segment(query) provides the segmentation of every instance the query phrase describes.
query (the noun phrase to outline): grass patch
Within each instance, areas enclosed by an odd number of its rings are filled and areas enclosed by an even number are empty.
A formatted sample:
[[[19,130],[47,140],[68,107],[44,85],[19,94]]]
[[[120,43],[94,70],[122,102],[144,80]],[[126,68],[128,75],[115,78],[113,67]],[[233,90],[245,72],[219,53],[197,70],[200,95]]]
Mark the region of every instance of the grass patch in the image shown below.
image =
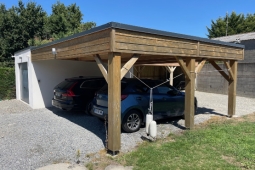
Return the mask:
[[[137,150],[119,157],[117,161],[129,166],[134,166],[134,169],[161,169],[159,170],[170,169],[255,169],[255,128],[254,113],[252,119],[243,117],[238,119],[224,120],[213,122],[206,126],[201,127],[191,131],[186,131],[181,135],[171,135],[169,142],[164,143],[159,141],[154,143],[146,143],[140,146]]]
[[[92,164],[91,162],[85,165],[85,167],[89,170],[93,170],[94,168],[93,162]]]

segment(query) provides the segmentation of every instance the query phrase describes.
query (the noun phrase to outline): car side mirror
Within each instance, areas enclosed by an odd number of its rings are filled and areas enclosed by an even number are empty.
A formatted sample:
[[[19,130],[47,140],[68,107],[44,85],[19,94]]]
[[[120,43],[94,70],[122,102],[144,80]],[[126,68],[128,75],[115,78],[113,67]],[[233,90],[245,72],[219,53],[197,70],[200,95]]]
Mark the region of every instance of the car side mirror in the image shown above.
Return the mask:
[[[171,90],[166,93],[169,95],[174,96],[178,94],[178,91],[174,90]]]

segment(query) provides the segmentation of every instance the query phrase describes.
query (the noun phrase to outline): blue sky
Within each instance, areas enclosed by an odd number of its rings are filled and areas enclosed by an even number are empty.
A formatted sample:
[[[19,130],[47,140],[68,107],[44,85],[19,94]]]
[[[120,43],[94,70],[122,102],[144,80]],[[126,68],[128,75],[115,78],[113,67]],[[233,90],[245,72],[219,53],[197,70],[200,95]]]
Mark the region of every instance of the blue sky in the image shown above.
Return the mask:
[[[78,0],[74,1],[68,0],[61,0],[65,5],[69,5],[75,3],[79,6],[83,14],[83,22],[92,21],[96,22],[98,26],[112,21],[117,22],[150,28],[172,32],[196,36],[202,37],[206,37],[207,31],[206,26],[210,26],[212,20],[216,20],[218,17],[226,15],[226,12],[230,13],[234,11],[239,14],[255,13],[255,0],[204,0],[128,0],[89,0],[91,1],[83,0]],[[50,15],[52,5],[58,1],[48,1],[50,0],[38,1],[35,0],[36,3],[41,5],[45,11]],[[18,4],[18,0],[1,0],[0,3],[5,4],[7,8]],[[27,0],[23,0],[24,3],[28,2]]]

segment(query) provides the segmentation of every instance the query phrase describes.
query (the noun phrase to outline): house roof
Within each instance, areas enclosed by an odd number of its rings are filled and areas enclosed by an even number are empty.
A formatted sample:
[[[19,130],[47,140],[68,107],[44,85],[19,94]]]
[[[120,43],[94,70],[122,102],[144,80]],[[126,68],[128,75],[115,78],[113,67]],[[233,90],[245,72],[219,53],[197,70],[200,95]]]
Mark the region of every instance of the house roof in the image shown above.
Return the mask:
[[[255,32],[249,32],[251,33],[246,33],[233,35],[220,37],[214,38],[211,39],[213,40],[217,40],[227,42],[236,42],[244,40],[250,40],[255,39]]]

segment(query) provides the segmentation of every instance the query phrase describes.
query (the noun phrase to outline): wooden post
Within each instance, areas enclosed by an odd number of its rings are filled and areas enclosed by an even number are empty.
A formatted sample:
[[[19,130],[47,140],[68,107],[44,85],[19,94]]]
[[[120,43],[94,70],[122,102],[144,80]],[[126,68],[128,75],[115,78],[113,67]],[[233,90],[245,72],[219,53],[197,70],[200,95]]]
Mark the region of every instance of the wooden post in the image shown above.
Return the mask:
[[[186,66],[190,74],[190,78],[186,76],[185,77],[185,127],[189,129],[193,129],[194,127],[194,101],[194,94],[195,86],[194,88],[195,82],[195,59],[186,59]]]
[[[140,78],[140,74],[141,66],[138,66],[138,68],[137,77]]]
[[[121,145],[121,135],[120,137],[121,131],[121,103],[120,98],[121,100],[121,81],[120,83],[121,77],[121,70],[120,72],[121,66],[121,54],[119,53],[109,53],[108,56],[108,147],[107,149],[114,155],[118,153],[120,149]]]
[[[169,68],[170,72],[170,85],[173,86],[173,73],[176,68],[177,67],[171,67]]]
[[[136,69],[137,73],[137,77],[140,78],[141,74],[141,72],[144,68],[146,66],[138,66],[137,68],[139,69]],[[135,67],[134,66],[134,68],[135,68]]]
[[[231,60],[230,61],[229,65],[232,73],[233,79],[234,80],[229,79],[228,97],[228,116],[231,117],[234,115],[235,115],[236,103],[236,93],[237,77],[237,61]]]

